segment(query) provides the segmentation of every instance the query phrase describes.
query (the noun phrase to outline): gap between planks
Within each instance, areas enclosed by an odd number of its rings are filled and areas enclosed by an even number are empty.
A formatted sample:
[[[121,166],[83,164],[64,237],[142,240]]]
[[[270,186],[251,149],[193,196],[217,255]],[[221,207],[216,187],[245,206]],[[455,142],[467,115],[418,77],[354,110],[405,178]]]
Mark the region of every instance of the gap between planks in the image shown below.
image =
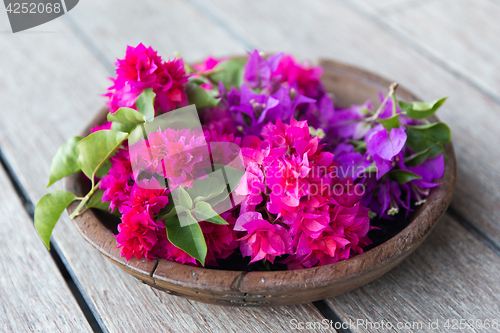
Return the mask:
[[[77,301],[77,303],[93,331],[97,333],[103,332],[102,327],[94,315],[95,311],[91,311],[90,307],[91,303],[87,302],[87,298],[83,290],[73,277],[70,266],[66,264],[66,260],[61,256],[60,256],[57,244],[50,242],[50,250],[49,252],[65,281],[68,287]],[[24,187],[14,172],[9,162],[0,147],[0,163],[8,178],[15,190],[18,197],[22,203],[25,210],[34,223],[34,216],[35,206],[26,191]]]
[[[465,74],[455,69],[431,53],[422,48],[415,42],[388,24],[378,15],[371,12],[355,1],[345,0],[341,0],[343,4],[360,14],[376,25],[378,26],[397,39],[418,53],[436,64],[440,67],[476,89],[493,100],[500,106],[500,97],[497,95],[485,89],[479,84],[473,80],[472,80]]]

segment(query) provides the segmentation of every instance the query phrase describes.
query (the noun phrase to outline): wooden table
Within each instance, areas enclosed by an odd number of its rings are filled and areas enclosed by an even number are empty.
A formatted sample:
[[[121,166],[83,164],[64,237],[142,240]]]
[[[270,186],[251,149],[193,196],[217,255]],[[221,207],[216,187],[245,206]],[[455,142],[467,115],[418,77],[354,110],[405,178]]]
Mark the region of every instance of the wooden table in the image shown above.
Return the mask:
[[[0,142],[2,166],[0,170],[0,332],[15,332],[101,332],[234,332],[291,332],[301,322],[320,322],[324,319],[351,325],[339,332],[430,332],[417,326],[438,322],[440,332],[455,332],[452,324],[465,320],[500,320],[500,94],[500,3],[494,0],[353,0],[337,1],[215,0],[165,1],[85,0],[63,17],[23,33],[11,34],[6,14],[2,9],[0,16]],[[162,293],[145,286],[110,263],[80,237],[65,214],[55,229],[51,243],[57,250],[51,254],[46,251],[32,224],[33,204],[45,193],[50,161],[58,146],[83,128],[103,105],[103,97],[115,58],[123,56],[126,45],[136,45],[140,42],[154,47],[166,58],[177,50],[188,61],[198,60],[209,54],[216,56],[239,54],[254,48],[268,52],[290,51],[300,59],[331,58],[367,69],[397,81],[425,100],[450,96],[439,116],[452,127],[458,163],[458,180],[452,204],[428,240],[398,267],[378,280],[352,292],[314,304],[259,309],[218,307],[189,301]],[[392,323],[394,329],[377,329],[369,325]],[[476,327],[462,331],[494,332]],[[317,327],[314,331],[335,331]]]

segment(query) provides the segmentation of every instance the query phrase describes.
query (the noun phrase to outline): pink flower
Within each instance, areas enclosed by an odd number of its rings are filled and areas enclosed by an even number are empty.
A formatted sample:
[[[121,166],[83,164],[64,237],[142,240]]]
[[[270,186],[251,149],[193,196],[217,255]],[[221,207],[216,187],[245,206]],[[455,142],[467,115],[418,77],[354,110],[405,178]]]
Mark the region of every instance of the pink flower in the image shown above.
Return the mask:
[[[309,185],[306,178],[311,170],[306,153],[303,157],[297,156],[283,157],[276,160],[266,167],[266,184],[270,190],[270,200],[267,205],[268,211],[273,214],[278,214],[278,216],[285,215],[296,210],[300,203],[300,199],[308,193]]]
[[[263,200],[263,196],[266,192],[266,187],[264,183],[264,173],[258,164],[254,162],[249,162],[246,166],[246,170],[238,186],[233,192],[233,196],[239,196],[238,202],[241,202],[241,206],[240,213],[242,214],[250,211],[254,211],[256,206],[260,204]]]
[[[149,88],[156,80],[156,71],[162,64],[162,60],[151,47],[146,48],[141,42],[136,48],[127,45],[126,55],[124,59],[118,59],[116,63],[117,68],[116,71],[118,77],[124,80],[134,82],[137,89],[141,89]]]
[[[169,191],[166,189],[148,189],[140,187],[136,182],[131,189],[130,202],[129,202],[132,207],[140,206],[143,207],[147,207],[150,212],[157,214],[163,208],[167,205],[169,201],[168,196]]]
[[[328,210],[329,209],[328,205],[324,205],[316,209],[312,208],[306,208],[298,212],[291,221],[290,232],[291,235],[295,235],[299,233],[299,232],[303,232],[306,236],[314,239],[319,237],[328,227],[330,224],[330,216]]]
[[[102,130],[110,130],[111,128],[112,123],[108,121],[105,121],[103,124],[94,126],[90,131],[92,133]]]
[[[270,123],[262,128],[261,136],[268,142],[269,142],[272,148],[295,148],[296,142],[302,142],[304,141],[309,142],[311,138],[307,121],[298,121],[292,118],[289,125],[278,119],[275,124]],[[317,138],[313,138],[312,141],[317,141]]]
[[[224,213],[220,216],[230,224],[226,225],[220,225],[208,222],[200,222],[200,226],[204,234],[207,245],[207,254],[205,262],[207,266],[218,266],[217,259],[224,259],[231,255],[239,245],[238,239],[236,233],[233,229],[236,220],[231,213]]]
[[[149,260],[156,258],[155,254],[151,252],[157,241],[157,225],[152,219],[148,211],[144,207],[138,206],[123,214],[122,221],[118,226],[119,233],[116,237],[118,243],[121,250],[121,255],[126,257],[128,261],[134,256],[139,259],[143,256]]]
[[[164,62],[163,65],[163,70],[158,73],[157,80],[153,86],[153,90],[156,95],[155,104],[155,109],[160,109],[163,114],[178,107],[188,106],[187,96],[185,90],[184,84],[189,80],[185,73],[184,64],[183,59],[173,59],[172,61]]]
[[[128,150],[126,149],[120,149],[116,152],[115,156],[110,159],[111,167],[107,175],[102,178],[99,188],[104,191],[102,201],[106,202],[110,201],[110,210],[113,211],[117,208],[123,214],[125,207],[124,203],[128,201],[130,197],[130,193],[133,184],[132,171]]]
[[[171,243],[167,239],[165,243],[166,253],[164,257],[163,258],[183,264],[188,264],[190,265],[197,266],[198,264],[195,258],[191,256],[184,251],[175,246]]]
[[[156,111],[161,110],[162,114],[178,107],[188,105],[184,85],[187,81],[187,77],[185,74],[184,64],[182,59],[175,59],[171,61],[164,62],[151,47],[146,48],[143,44],[139,44],[136,48],[129,46],[128,45],[125,58],[117,60],[116,78],[112,78],[113,84],[106,95],[109,99],[108,106],[112,113],[121,107],[126,107],[135,108],[135,102],[142,91],[151,87],[156,95],[155,104]]]
[[[285,228],[278,224],[273,224],[263,219],[261,214],[256,212],[248,212],[240,216],[237,220],[234,229],[236,231],[247,231],[248,234],[240,239],[240,249],[243,256],[251,256],[251,263],[264,259],[274,263],[274,259],[279,256],[292,253],[291,240],[290,236]]]
[[[225,57],[220,59],[213,58],[212,56],[207,57],[202,63],[193,65],[193,68],[198,71],[202,73],[204,73],[213,69],[220,63],[225,61],[229,58]],[[200,85],[203,89],[210,90],[214,87],[211,83],[205,83]],[[193,77],[202,77],[198,74],[193,74]]]
[[[217,59],[211,56],[208,56],[203,62],[199,64],[193,65],[194,66],[192,67],[201,72],[205,72],[213,69],[220,63],[228,59],[227,58],[227,57],[219,59]]]
[[[136,180],[139,173],[145,171],[149,173],[156,174],[164,178],[168,178],[170,190],[174,190],[181,185],[191,187],[195,179],[200,179],[207,176],[204,168],[211,168],[209,152],[204,134],[200,131],[187,129],[175,130],[169,128],[164,131],[160,130],[156,132],[149,133],[148,140],[139,141],[130,147],[130,153]]]
[[[281,82],[287,82],[290,86],[295,82],[297,82],[300,92],[308,97],[315,98],[319,97],[323,91],[322,84],[320,80],[323,71],[322,67],[311,67],[307,61],[304,65],[298,64],[291,55],[286,55],[281,58],[276,71],[272,73],[272,77],[277,76],[281,77]]]

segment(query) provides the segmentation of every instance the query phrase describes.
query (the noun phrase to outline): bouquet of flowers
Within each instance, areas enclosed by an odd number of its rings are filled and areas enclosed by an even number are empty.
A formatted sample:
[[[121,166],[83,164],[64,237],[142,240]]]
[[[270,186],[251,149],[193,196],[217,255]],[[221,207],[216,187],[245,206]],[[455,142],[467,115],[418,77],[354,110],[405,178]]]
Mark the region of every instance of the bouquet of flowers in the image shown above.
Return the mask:
[[[128,47],[124,58],[116,62],[116,74],[107,93],[108,121],[92,129],[87,137],[73,137],[61,146],[52,161],[49,185],[68,175],[81,172],[89,179],[90,191],[85,197],[77,197],[69,192],[57,190],[42,197],[36,206],[35,226],[48,247],[54,226],[65,208],[75,200],[79,204],[70,217],[74,218],[90,208],[103,209],[120,217],[116,242],[126,258],[166,259],[190,265],[223,266],[229,259],[251,265],[260,261],[267,270],[285,267],[295,269],[331,264],[363,252],[371,242],[368,232],[376,227],[376,222],[407,218],[416,205],[421,205],[444,171],[443,143],[450,142],[452,133],[446,124],[426,121],[444,102],[445,98],[426,103],[397,101],[395,92],[398,84],[392,83],[387,94],[380,93],[380,106],[373,108],[371,101],[345,109],[334,106],[332,95],[326,91],[321,80],[322,68],[298,63],[291,55],[282,53],[266,56],[255,50],[246,58],[209,58],[200,64],[188,65],[179,57],[165,61],[150,47],[140,44],[136,47]]]

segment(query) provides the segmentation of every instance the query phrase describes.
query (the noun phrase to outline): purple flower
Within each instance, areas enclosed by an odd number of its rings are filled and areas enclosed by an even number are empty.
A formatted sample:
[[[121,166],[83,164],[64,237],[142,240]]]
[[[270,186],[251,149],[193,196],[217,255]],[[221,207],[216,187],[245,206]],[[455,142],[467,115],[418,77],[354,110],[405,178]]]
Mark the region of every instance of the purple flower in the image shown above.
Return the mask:
[[[367,144],[367,153],[372,156],[375,162],[377,169],[377,179],[379,179],[385,174],[393,168],[392,159],[402,150],[407,138],[406,133],[401,128],[392,128],[389,133],[381,124],[379,124],[367,133],[365,137],[365,141]]]
[[[386,178],[377,181],[374,177],[370,177],[365,180],[365,193],[361,202],[365,205],[369,207],[381,217],[387,218],[398,213],[401,207],[406,210],[406,215],[411,211],[410,204],[413,200],[417,206],[426,202],[425,198],[429,195],[430,189],[439,185],[439,183],[434,183],[435,180],[443,176],[445,166],[444,159],[442,154],[434,158],[430,158],[420,165],[413,167],[407,167],[404,163],[404,155],[402,151],[394,158],[397,163],[397,168],[415,173],[423,178],[412,180],[405,184],[401,184]],[[414,153],[408,149],[407,155]]]
[[[251,53],[249,53],[249,59],[247,63],[244,68],[244,82],[250,87],[255,89],[260,88],[264,88],[268,86],[271,78],[271,74],[276,71],[279,63],[284,54],[283,52],[273,55],[272,55],[265,59],[264,60],[256,49]]]
[[[355,179],[362,173],[362,171],[369,167],[372,162],[368,158],[368,154],[363,155],[359,152],[355,151],[353,145],[347,143],[341,142],[335,147],[334,154],[334,161],[339,164],[339,170],[336,175],[342,179],[348,177]]]
[[[332,118],[330,128],[331,134],[333,139],[343,139],[347,138],[355,140],[362,139],[370,129],[370,125],[360,119],[367,117],[363,110],[372,110],[371,101],[367,101],[362,105],[353,105],[347,109],[340,109],[336,110]]]
[[[270,96],[256,93],[245,84],[242,84],[239,97],[233,90],[228,94],[221,93],[221,96],[226,96],[226,100],[224,103],[229,104],[229,109],[233,114],[234,119],[245,135],[253,134],[258,136],[264,125],[270,122],[276,122],[278,119],[289,123],[296,108],[300,105],[306,103],[314,103],[316,100],[303,96],[293,87],[281,87],[275,93]]]
[[[429,189],[440,185],[440,183],[434,183],[435,180],[440,178],[443,176],[445,167],[443,154],[440,154],[439,156],[425,160],[421,165],[412,167],[405,167],[402,157],[398,161],[398,165],[401,169],[410,171],[420,176],[422,179],[415,179],[409,182],[408,184],[411,194],[411,196],[415,201],[418,206],[426,201],[425,197],[429,195]]]
[[[386,178],[380,183],[377,198],[380,205],[380,209],[377,213],[381,216],[385,213],[390,216],[394,215],[399,213],[399,205],[406,209],[407,215],[410,209],[410,197],[408,187],[408,185],[404,184],[400,184],[397,182]],[[401,199],[403,193],[406,193],[406,199],[404,200]]]

